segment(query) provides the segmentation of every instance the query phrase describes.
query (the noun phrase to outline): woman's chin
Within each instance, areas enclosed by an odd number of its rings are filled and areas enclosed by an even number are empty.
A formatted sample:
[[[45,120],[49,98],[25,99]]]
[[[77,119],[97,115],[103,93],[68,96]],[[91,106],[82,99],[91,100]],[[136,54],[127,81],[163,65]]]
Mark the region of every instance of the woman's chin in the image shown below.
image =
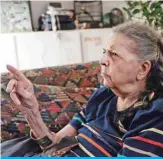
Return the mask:
[[[109,80],[103,80],[103,84],[105,87],[114,88],[114,84]]]

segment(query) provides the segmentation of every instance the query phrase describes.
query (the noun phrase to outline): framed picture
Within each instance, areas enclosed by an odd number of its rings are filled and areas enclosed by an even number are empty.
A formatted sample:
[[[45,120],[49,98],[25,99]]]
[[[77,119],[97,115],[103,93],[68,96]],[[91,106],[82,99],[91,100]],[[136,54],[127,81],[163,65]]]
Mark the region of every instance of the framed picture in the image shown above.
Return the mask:
[[[28,1],[2,1],[0,2],[1,4],[1,32],[19,32],[32,31],[32,20],[30,6],[30,2]]]

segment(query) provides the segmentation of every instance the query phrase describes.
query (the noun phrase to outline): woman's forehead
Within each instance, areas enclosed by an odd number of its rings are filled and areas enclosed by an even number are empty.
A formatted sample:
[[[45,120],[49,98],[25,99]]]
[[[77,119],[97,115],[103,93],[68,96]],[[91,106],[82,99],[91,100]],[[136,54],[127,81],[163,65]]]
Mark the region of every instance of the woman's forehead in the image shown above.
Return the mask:
[[[137,58],[137,56],[134,52],[135,48],[136,48],[136,44],[133,40],[126,36],[122,34],[119,34],[115,35],[111,38],[107,44],[107,47],[105,47],[109,50],[112,50],[116,52],[118,54],[124,57],[129,56],[131,58]]]
[[[122,34],[119,34],[112,36],[112,39],[111,37],[107,45],[109,48],[114,48],[123,47],[127,49],[129,49],[135,47],[136,47],[136,45],[134,41],[128,37]]]

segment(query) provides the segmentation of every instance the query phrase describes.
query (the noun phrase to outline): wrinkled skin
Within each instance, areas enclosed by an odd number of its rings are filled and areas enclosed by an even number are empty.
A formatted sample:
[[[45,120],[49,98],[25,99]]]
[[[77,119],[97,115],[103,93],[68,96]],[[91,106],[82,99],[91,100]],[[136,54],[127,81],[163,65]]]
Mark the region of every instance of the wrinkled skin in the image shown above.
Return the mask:
[[[33,85],[24,75],[24,74],[19,71],[13,67],[9,65],[8,64],[7,68],[12,74],[13,75],[13,79],[10,80],[7,86],[6,91],[11,94],[10,95],[11,98],[14,102],[19,108],[24,115],[26,111],[30,110],[34,111],[38,111],[39,107],[38,103],[34,94]]]
[[[126,94],[126,95],[131,92],[137,87],[141,86],[145,87],[145,78],[140,80],[137,79],[140,71],[141,66],[141,62],[136,54],[131,52],[131,46],[136,47],[135,43],[130,39],[122,34],[119,34],[113,38],[107,47],[106,51],[104,51],[104,53],[100,62],[101,66],[101,74],[103,78],[103,84],[107,87],[111,88],[113,92],[119,96]]]

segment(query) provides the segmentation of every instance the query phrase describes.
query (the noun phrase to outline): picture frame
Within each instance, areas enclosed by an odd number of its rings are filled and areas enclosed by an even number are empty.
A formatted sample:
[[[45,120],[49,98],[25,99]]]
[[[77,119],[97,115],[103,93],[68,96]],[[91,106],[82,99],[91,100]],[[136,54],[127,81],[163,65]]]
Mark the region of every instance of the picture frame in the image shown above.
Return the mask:
[[[1,4],[1,31],[2,33],[17,32],[26,32],[33,31],[33,27],[32,20],[31,11],[30,2],[28,1],[2,1],[0,2]]]

